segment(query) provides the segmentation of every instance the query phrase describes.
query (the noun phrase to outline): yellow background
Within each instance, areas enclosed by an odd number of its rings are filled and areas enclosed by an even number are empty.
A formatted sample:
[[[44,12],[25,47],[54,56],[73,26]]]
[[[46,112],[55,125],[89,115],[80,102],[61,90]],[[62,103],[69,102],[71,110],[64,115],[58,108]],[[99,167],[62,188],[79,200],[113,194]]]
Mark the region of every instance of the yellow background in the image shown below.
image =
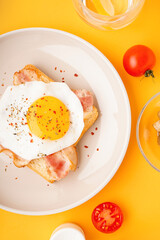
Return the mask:
[[[132,129],[129,147],[121,167],[110,182],[100,193],[84,204],[66,212],[48,216],[24,216],[15,214],[0,210],[0,240],[36,240],[48,240],[53,230],[60,224],[67,222],[73,222],[78,224],[84,229],[87,240],[102,240],[106,239],[115,240],[155,240],[160,239],[160,174],[150,167],[141,155],[136,142],[136,122],[141,109],[148,99],[160,90],[160,32],[159,28],[160,22],[160,0],[155,0],[151,1],[147,0],[142,11],[136,20],[129,26],[121,30],[104,32],[93,28],[89,26],[81,20],[75,11],[71,0],[30,0],[26,1],[20,0],[0,0],[0,34],[16,29],[30,27],[49,27],[64,30],[79,36],[91,43],[104,53],[106,57],[110,60],[118,71],[124,83],[128,93],[131,105],[132,117]],[[131,46],[137,44],[144,44],[152,48],[156,55],[157,61],[154,73],[156,78],[154,83],[151,78],[140,81],[140,79],[129,76],[123,68],[122,59],[124,52]],[[93,226],[91,222],[91,214],[94,207],[103,201],[112,201],[119,204],[123,211],[124,215],[124,221],[123,225],[118,231],[113,234],[108,235],[98,232]]]

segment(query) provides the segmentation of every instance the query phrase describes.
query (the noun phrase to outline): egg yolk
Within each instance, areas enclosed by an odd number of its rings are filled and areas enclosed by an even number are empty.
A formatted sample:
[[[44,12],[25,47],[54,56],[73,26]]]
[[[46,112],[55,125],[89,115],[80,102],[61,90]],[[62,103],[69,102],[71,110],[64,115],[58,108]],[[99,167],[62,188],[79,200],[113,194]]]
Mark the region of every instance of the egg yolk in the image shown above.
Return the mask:
[[[34,102],[33,103],[29,108],[26,115],[28,126],[31,132],[38,137],[42,139],[46,139],[55,140],[62,138],[65,135],[69,128],[70,124],[70,115],[69,111],[65,105],[64,106],[63,102],[56,98],[51,96],[45,96],[41,98],[40,98]]]

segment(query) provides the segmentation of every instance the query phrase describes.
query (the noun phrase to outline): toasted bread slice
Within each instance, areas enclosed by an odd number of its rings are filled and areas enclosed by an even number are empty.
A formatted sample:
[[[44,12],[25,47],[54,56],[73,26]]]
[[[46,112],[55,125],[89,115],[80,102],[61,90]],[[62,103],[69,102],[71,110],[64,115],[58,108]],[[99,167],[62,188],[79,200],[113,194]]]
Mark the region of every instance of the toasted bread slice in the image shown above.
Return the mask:
[[[27,82],[31,75],[32,75],[33,80],[36,81],[42,81],[46,83],[53,82],[53,80],[46,75],[33,65],[29,64],[30,65],[27,65],[22,69],[18,72],[15,72],[13,78],[13,85],[19,85],[23,83]],[[19,75],[21,75],[21,79],[25,80],[22,82],[19,81],[19,80]]]
[[[27,166],[34,171],[40,175],[49,182],[52,183],[55,181],[58,181],[59,179],[54,171],[50,172],[49,171],[46,162],[44,158],[37,158],[39,159],[32,160]],[[76,149],[74,146],[71,146],[65,149],[61,150],[62,155],[64,156],[65,161],[67,161],[69,166],[68,171],[71,170],[75,170],[78,162],[78,159]]]
[[[76,143],[72,146],[71,147],[70,152],[64,151],[63,153],[66,159],[67,159],[72,163],[70,166],[70,170],[75,170],[76,168],[78,159],[75,147],[81,138],[84,134],[93,124],[96,120],[98,116],[98,112],[95,106],[94,108],[94,105],[92,111],[86,112],[84,112],[84,128],[82,133],[80,137]],[[33,80],[40,81],[42,81],[46,83],[53,81],[52,79],[47,76],[33,65],[26,65],[23,69],[18,72],[15,73],[13,79],[13,83],[14,85],[18,85],[27,81],[30,81],[29,78],[31,75],[33,78]],[[54,182],[54,180],[57,180],[55,176],[51,176],[48,171],[45,158],[39,158],[31,161],[27,166],[31,169],[36,172],[50,182]],[[14,158],[14,163],[17,167],[24,166],[22,161],[22,165],[19,158]],[[22,81],[20,83],[19,78],[19,73],[21,76]]]
[[[91,112],[84,112],[84,128],[81,134],[81,135],[77,141],[77,142],[73,145],[76,146],[82,137],[85,133],[94,123],[98,117],[98,112],[96,107],[94,105],[93,108]]]

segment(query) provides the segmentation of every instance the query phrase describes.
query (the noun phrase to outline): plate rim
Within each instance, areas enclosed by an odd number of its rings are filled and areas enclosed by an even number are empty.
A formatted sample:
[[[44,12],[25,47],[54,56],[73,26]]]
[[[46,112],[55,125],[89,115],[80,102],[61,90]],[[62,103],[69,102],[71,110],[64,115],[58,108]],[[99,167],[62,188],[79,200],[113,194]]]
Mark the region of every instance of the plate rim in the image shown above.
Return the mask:
[[[93,45],[87,41],[82,38],[71,33],[65,31],[52,28],[42,27],[32,27],[28,28],[25,28],[13,30],[0,35],[0,39],[5,38],[3,37],[9,36],[23,32],[34,31],[50,32],[59,33],[63,35],[65,35],[73,39],[82,43],[88,47],[101,57],[102,60],[109,65],[109,66],[115,75],[120,86],[124,97],[127,109],[126,108],[127,116],[127,122],[128,128],[126,131],[126,137],[123,149],[121,153],[117,162],[117,163],[108,176],[108,178],[93,192],[82,199],[74,203],[70,204],[65,207],[59,208],[57,210],[35,211],[21,210],[0,204],[0,209],[6,210],[6,211],[23,215],[37,216],[48,215],[59,213],[69,210],[81,205],[89,200],[97,194],[108,184],[115,174],[119,168],[123,160],[127,150],[130,138],[131,132],[131,109],[129,100],[127,92],[123,82],[120,76],[115,68],[105,55],[98,49]]]

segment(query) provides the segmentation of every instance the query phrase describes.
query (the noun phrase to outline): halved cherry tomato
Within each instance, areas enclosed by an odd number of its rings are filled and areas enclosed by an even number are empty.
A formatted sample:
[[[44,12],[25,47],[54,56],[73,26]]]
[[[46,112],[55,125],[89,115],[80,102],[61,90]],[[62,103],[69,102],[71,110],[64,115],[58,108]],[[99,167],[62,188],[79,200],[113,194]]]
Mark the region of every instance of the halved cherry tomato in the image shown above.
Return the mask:
[[[119,206],[114,203],[109,202],[106,202],[102,203],[95,208],[92,214],[92,222],[96,229],[104,233],[111,233],[119,229],[122,224],[123,220],[123,215],[121,210]]]
[[[154,77],[152,69],[154,66],[156,62],[156,58],[155,55],[151,49],[146,46],[142,45],[136,45],[128,49],[124,55],[123,59],[123,63],[124,67],[128,74],[137,77],[144,75],[145,77],[149,77],[150,76]]]

